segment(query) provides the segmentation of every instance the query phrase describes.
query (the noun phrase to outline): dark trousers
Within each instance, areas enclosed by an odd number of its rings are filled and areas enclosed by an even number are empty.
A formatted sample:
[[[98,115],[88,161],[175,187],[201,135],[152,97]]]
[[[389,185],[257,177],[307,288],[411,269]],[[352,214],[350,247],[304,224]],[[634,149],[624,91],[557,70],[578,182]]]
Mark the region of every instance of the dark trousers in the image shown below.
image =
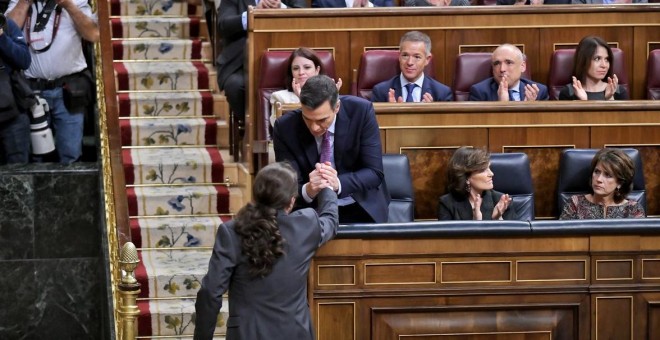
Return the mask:
[[[245,88],[245,82],[246,84],[245,75],[243,69],[242,69],[229,76],[225,81],[223,89],[231,110],[235,117],[236,121],[244,122],[245,118],[246,95]]]
[[[28,163],[30,151],[30,122],[27,114],[22,113],[11,120],[0,123],[0,144],[1,148],[0,153],[0,164],[19,163]]]
[[[339,221],[340,224],[361,223],[374,223],[375,221],[357,202],[352,204],[338,207]]]

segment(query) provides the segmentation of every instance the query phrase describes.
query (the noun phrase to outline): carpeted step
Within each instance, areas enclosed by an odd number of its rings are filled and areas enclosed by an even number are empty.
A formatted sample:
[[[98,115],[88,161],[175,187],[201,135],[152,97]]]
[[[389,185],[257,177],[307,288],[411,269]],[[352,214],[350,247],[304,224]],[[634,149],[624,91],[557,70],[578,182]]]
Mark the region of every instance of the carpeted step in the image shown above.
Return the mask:
[[[162,118],[128,119],[120,120],[120,128],[122,145],[141,146],[182,146],[191,145],[196,146],[215,145],[217,136],[217,124],[215,119],[193,118]]]
[[[225,183],[223,161],[217,148],[212,147],[206,148],[138,148],[122,150],[122,158],[124,166],[126,185],[141,185],[146,184],[169,185],[186,184]]]
[[[124,40],[120,41],[116,40],[112,42],[113,50],[113,58],[115,61],[120,60],[198,60],[200,59],[213,60],[211,44],[198,39],[190,40],[168,39],[151,39],[149,40]]]
[[[218,185],[198,185],[194,186],[168,186],[146,187],[133,187],[127,188],[127,195],[129,214],[131,216],[153,216],[176,215],[216,215],[229,213],[229,201],[230,191],[226,186]]]
[[[135,218],[130,220],[131,230],[131,238],[136,247],[141,248],[164,248],[171,247],[175,248],[190,247],[213,247],[216,232],[219,225],[229,220],[229,217],[207,216],[209,217],[173,217],[155,218]]]
[[[145,39],[162,38],[178,38],[183,39],[196,38],[200,37],[200,19],[195,17],[188,18],[174,17],[123,17],[119,18],[111,18],[112,38],[141,38]]]
[[[115,62],[114,67],[117,80],[117,91],[177,91],[181,90],[186,91],[209,88],[209,75],[207,67],[201,62],[189,62],[164,61],[160,62]]]
[[[135,92],[118,94],[119,113],[121,117],[152,117],[175,116],[213,116],[215,108],[215,101],[222,98],[216,99],[214,95],[208,91],[190,91],[186,92],[149,92],[145,93]]]
[[[196,12],[196,6],[190,5],[185,2],[169,0],[110,0],[110,16],[167,16],[187,16]]]
[[[191,297],[195,297],[199,289],[202,278],[206,274],[210,257],[212,252],[211,248],[198,249],[194,248],[188,249],[169,249],[165,247],[161,249],[140,250],[139,254],[141,262],[135,273],[138,280],[141,284],[141,290],[140,297],[157,298]]]
[[[138,331],[140,336],[173,336],[176,340],[178,335],[189,336],[181,338],[189,338],[194,332],[194,321],[192,321],[195,312],[194,305],[194,299],[174,299],[172,300],[140,300],[138,303],[140,314],[138,318]],[[217,337],[222,337],[226,332],[225,322],[228,316],[228,304],[225,297],[219,317],[215,333]]]

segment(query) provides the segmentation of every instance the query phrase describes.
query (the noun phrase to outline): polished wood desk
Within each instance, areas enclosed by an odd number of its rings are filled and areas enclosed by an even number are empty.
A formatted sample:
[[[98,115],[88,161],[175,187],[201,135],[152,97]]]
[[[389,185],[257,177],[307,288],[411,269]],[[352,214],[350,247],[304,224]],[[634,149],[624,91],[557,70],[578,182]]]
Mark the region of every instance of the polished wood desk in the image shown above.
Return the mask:
[[[455,103],[425,103],[405,104],[375,103],[375,107],[384,153],[405,153],[410,161],[416,203],[415,215],[416,219],[436,219],[437,198],[444,193],[446,185],[446,164],[456,148],[463,146],[485,147],[491,152],[524,152],[529,156],[535,191],[535,212],[538,219],[558,217],[556,197],[559,156],[564,148],[578,148],[630,147],[638,149],[642,156],[648,203],[648,215],[660,216],[660,124],[660,102],[651,101],[587,102],[564,102],[550,101],[530,103],[469,102]],[[294,109],[297,105],[283,105],[282,111]]]
[[[501,223],[449,222],[417,223],[401,225],[369,225],[340,227],[337,238],[321,248],[313,260],[308,281],[309,299],[318,340],[375,339],[443,340],[448,339],[482,340],[491,339],[618,339],[660,339],[660,219],[639,222],[578,222],[571,225],[556,221]]]

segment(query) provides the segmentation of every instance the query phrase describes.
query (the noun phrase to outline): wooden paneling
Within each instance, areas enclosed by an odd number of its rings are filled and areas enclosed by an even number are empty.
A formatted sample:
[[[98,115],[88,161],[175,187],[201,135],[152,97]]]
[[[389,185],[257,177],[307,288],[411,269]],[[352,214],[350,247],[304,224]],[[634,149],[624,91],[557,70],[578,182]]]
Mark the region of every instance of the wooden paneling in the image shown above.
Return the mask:
[[[578,333],[576,327],[579,316],[577,308],[556,306],[540,306],[534,309],[512,305],[510,306],[488,306],[473,308],[449,307],[402,310],[384,308],[376,310],[373,315],[374,322],[372,327],[373,333],[372,339],[405,339],[446,340],[450,339],[463,340],[490,340],[495,339],[518,340],[535,340],[568,339],[575,338]]]
[[[356,319],[355,303],[351,302],[325,302],[317,304],[317,314],[318,318],[316,323],[317,335],[317,340],[349,340],[356,339],[355,335],[356,327]]]
[[[432,284],[436,282],[436,264],[433,262],[398,262],[396,263],[366,263],[364,269],[365,285],[390,284],[394,285],[401,284]]]
[[[371,238],[334,240],[319,250],[311,266],[327,267],[334,263],[341,266],[356,264],[356,277],[370,277],[354,286],[324,288],[310,281],[311,303],[319,309],[319,334],[333,334],[335,339],[350,339],[354,331],[359,339],[525,339],[655,339],[660,333],[660,253],[657,247],[659,235],[627,234],[623,228],[620,235],[594,235],[515,237],[496,235],[489,237],[446,237],[441,234],[410,238],[399,232],[390,238],[384,234]],[[361,256],[347,256],[341,252],[348,240],[353,246],[363,251]],[[425,283],[431,281],[434,264],[437,270],[435,283]]]
[[[562,281],[585,281],[588,279],[587,272],[588,274],[587,260],[576,260],[558,259],[556,260],[521,260],[516,262],[517,267],[516,274],[516,281],[521,282],[539,282]]]
[[[621,295],[623,296],[598,296],[594,297],[595,305],[595,315],[594,320],[595,324],[592,331],[595,340],[601,339],[633,339],[633,296]]]
[[[508,282],[512,281],[512,261],[473,261],[469,262],[441,262],[441,283],[461,283]]]
[[[630,281],[634,280],[634,271],[633,267],[634,263],[634,259],[595,259],[595,272],[591,274],[594,275],[596,281],[611,281],[613,280]]]

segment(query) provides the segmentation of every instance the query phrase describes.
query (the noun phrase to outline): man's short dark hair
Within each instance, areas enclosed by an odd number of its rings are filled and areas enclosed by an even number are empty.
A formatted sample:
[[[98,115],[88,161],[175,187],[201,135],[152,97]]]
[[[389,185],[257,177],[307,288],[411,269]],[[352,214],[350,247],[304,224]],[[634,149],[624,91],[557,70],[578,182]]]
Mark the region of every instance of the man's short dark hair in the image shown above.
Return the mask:
[[[334,80],[325,75],[318,75],[312,77],[307,80],[301,90],[300,99],[302,105],[315,110],[328,100],[332,109],[334,110],[336,106],[338,98],[338,91]]]

